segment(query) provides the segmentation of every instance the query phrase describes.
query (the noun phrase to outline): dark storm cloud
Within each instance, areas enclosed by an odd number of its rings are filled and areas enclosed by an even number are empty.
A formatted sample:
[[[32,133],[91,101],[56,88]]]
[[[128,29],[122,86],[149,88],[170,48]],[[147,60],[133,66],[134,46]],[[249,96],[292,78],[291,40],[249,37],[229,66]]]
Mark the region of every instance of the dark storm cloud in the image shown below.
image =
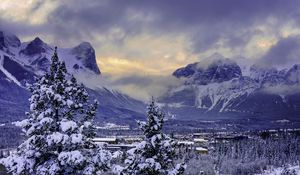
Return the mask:
[[[280,40],[272,47],[269,50],[260,60],[261,64],[269,66],[269,65],[278,66],[285,66],[291,64],[299,63],[300,61],[300,35],[295,35],[297,36],[291,36]]]
[[[269,0],[250,1],[246,0],[229,0],[225,1],[209,0],[192,0],[188,1],[178,0],[174,1],[168,0],[163,1],[159,0],[154,0],[148,1],[144,0],[128,1],[118,1],[114,0],[106,1],[95,1],[91,0],[86,3],[76,0],[63,4],[49,16],[49,22],[56,34],[72,37],[81,35],[83,31],[89,32],[93,31],[104,32],[114,27],[118,27],[124,30],[126,35],[133,35],[145,31],[154,33],[158,35],[173,32],[174,34],[179,33],[187,35],[191,39],[193,46],[193,51],[197,52],[206,50],[212,47],[217,47],[215,44],[222,38],[226,45],[233,47],[238,46],[243,46],[248,40],[251,35],[260,31],[253,31],[251,27],[265,23],[268,17],[272,17],[279,21],[278,25],[292,19],[298,19],[299,15],[299,1]],[[129,10],[146,15],[154,16],[154,21],[132,21],[128,19]]]
[[[126,18],[129,7],[124,1],[101,1],[93,0],[83,3],[79,0],[71,0],[66,3],[62,4],[55,11],[50,14],[48,18],[48,22],[51,26],[57,35],[67,37],[80,37],[89,33],[97,33],[104,34],[111,29],[117,27],[123,29],[127,35],[132,33],[136,33],[136,31],[141,25],[130,23]]]
[[[276,22],[271,26],[275,33],[277,28],[292,20],[297,21],[300,16],[300,1],[294,0],[259,0],[255,1],[243,0],[191,0],[187,1],[181,0],[130,0],[126,1],[114,0],[91,0],[87,1],[77,0],[71,0],[67,1],[58,1],[60,4],[57,9],[50,13],[45,24],[39,25],[26,26],[24,31],[39,33],[47,35],[51,35],[57,38],[85,40],[91,40],[94,36],[93,34],[98,33],[106,35],[112,28],[120,28],[125,34],[114,39],[121,43],[123,39],[130,36],[146,32],[156,35],[166,35],[164,34],[185,35],[190,41],[192,46],[191,50],[197,53],[213,48],[224,47],[217,44],[221,39],[226,47],[244,47],[252,36],[262,31],[255,28],[256,26],[265,24],[269,18],[273,18]],[[42,0],[30,9],[35,11],[44,5]],[[130,15],[136,15],[141,15],[140,19],[136,20],[130,19]],[[145,20],[148,16],[154,18],[151,20]]]
[[[42,34],[43,33],[48,33],[52,32],[52,30],[49,30],[47,27],[43,26],[33,26],[28,23],[24,22],[12,22],[8,20],[0,18],[0,30],[3,30],[10,33],[14,34],[18,36],[24,36],[28,35],[37,34],[41,33],[43,30]]]
[[[211,49],[227,47],[233,50],[237,48],[245,48],[249,41],[255,36],[266,35],[266,36],[275,35],[275,40],[282,37],[280,33],[281,28],[294,22],[299,26],[300,22],[300,1],[296,0],[257,0],[253,1],[247,0],[126,0],[70,0],[66,1],[47,0],[43,1],[38,1],[29,9],[32,15],[24,19],[29,20],[44,12],[45,7],[49,7],[47,3],[51,2],[55,2],[59,3],[57,9],[48,11],[44,22],[40,23],[32,23],[29,21],[8,19],[13,17],[5,18],[5,14],[0,17],[0,28],[22,37],[35,36],[51,38],[55,44],[60,43],[71,46],[83,41],[96,42],[91,44],[96,48],[100,50],[103,41],[113,45],[120,44],[122,47],[123,40],[144,33],[159,37],[164,36],[170,37],[174,36],[175,41],[177,36],[183,36],[189,43],[188,47],[192,53],[200,53]],[[299,51],[300,45],[298,41],[300,38],[295,36],[282,39],[268,51],[263,57],[261,63],[278,65],[290,62],[297,61],[300,55]],[[108,83],[117,86],[128,85],[129,87],[134,84],[138,88],[132,90],[131,94],[135,94],[137,89],[144,90],[153,89],[148,91],[160,93],[175,82],[168,77],[132,76],[125,75],[120,79]],[[134,49],[131,48],[126,51],[126,47],[109,50],[109,52],[123,52],[118,60],[129,59],[127,52],[135,56],[131,59],[146,58],[153,59],[154,62],[162,58],[164,55],[145,57],[146,51],[152,50],[152,45],[143,44],[151,39],[141,42],[137,39],[138,44],[133,44]],[[121,29],[121,34],[111,38],[107,37],[113,29]],[[168,48],[163,54],[168,54],[169,50]],[[104,40],[96,40],[104,36]],[[99,59],[104,55],[98,54]],[[266,50],[259,50],[260,54]],[[268,30],[263,30],[266,25]],[[171,45],[173,41],[168,41]],[[136,73],[139,74],[140,68]],[[187,55],[195,55],[188,53]],[[185,60],[179,63],[182,64]]]

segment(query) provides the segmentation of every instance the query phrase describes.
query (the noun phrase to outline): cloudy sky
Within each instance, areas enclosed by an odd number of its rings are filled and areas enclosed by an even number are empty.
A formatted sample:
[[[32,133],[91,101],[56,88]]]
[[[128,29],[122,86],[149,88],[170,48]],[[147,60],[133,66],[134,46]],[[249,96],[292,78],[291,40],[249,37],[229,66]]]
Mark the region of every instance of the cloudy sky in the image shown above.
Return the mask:
[[[155,92],[161,92],[160,88],[173,85],[172,79],[168,76],[177,68],[210,56],[214,53],[218,53],[230,58],[244,57],[257,63],[276,66],[290,64],[298,61],[300,57],[300,1],[296,0],[225,0],[146,0],[37,0],[1,0],[0,7],[0,28],[13,33],[20,37],[22,41],[28,41],[37,36],[41,37],[45,42],[62,47],[73,47],[83,41],[88,41],[94,46],[97,56],[97,62],[103,74],[123,84],[123,91],[135,91],[137,95],[145,97],[149,95],[147,88],[151,88]],[[146,90],[148,94],[143,94]]]

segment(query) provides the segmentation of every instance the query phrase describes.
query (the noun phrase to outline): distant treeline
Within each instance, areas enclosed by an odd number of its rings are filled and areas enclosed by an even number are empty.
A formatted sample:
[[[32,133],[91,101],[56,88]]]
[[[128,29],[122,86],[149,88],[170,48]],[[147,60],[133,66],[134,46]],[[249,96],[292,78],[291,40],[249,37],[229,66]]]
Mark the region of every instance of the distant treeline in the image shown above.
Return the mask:
[[[200,155],[193,151],[189,151],[185,152],[185,158],[188,163],[186,174],[194,175],[201,173],[209,175],[218,173],[223,174],[241,175],[246,174],[252,174],[261,173],[272,166],[275,167],[281,167],[289,165],[299,165],[300,157],[300,137],[299,133],[293,133],[281,132],[276,134],[264,133],[256,137],[237,141],[231,141],[223,143],[216,143],[213,150],[207,155]]]

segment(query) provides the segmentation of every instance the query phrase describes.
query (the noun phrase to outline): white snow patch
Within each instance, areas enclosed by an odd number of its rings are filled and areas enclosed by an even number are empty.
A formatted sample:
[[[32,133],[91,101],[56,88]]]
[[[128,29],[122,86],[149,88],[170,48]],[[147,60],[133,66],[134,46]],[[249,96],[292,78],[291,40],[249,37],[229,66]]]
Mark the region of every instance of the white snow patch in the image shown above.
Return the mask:
[[[73,130],[77,128],[77,124],[73,121],[61,121],[60,124],[60,126],[63,132],[65,132],[69,130],[73,131]]]
[[[293,172],[297,175],[300,175],[300,166],[298,165],[296,166],[291,166],[284,168],[282,167],[272,168],[260,174],[255,174],[258,175],[280,175],[287,171],[287,172],[291,172],[289,173]]]

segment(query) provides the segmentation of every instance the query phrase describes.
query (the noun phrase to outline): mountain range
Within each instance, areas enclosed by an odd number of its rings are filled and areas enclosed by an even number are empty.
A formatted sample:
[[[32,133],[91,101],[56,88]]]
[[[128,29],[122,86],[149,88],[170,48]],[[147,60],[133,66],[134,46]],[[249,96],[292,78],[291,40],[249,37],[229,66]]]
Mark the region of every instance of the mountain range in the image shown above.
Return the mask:
[[[222,120],[231,121],[237,120],[248,121],[253,121],[252,124],[260,121],[277,122],[275,121],[296,122],[295,126],[299,128],[300,118],[300,65],[295,64],[289,68],[280,70],[275,68],[265,67],[257,65],[242,65],[233,59],[226,58],[218,54],[216,54],[203,61],[193,63],[174,71],[172,75],[184,83],[177,87],[173,87],[165,94],[158,98],[158,103],[168,115],[169,122],[182,123],[186,121],[218,121]],[[28,99],[30,94],[25,86],[33,82],[35,78],[44,74],[49,70],[51,56],[54,51],[52,46],[46,43],[38,37],[29,42],[21,42],[17,36],[6,32],[0,31],[0,123],[10,122],[19,120],[25,117],[24,112],[29,109]],[[139,101],[115,90],[102,86],[94,88],[88,88],[91,97],[99,100],[100,104],[99,109],[96,119],[97,122],[113,122],[119,124],[135,124],[135,119],[144,119],[145,106],[144,102]],[[89,42],[83,42],[72,48],[58,48],[58,56],[65,62],[69,73],[77,75],[92,76],[102,76],[101,71],[97,65],[95,51]],[[190,123],[187,125],[194,125]]]
[[[24,112],[29,109],[28,99],[30,95],[26,87],[27,84],[34,82],[35,78],[44,74],[49,70],[51,57],[54,51],[54,47],[47,44],[38,37],[29,42],[21,42],[17,36],[6,32],[0,31],[0,113],[0,123],[9,122],[21,119],[25,117]],[[124,122],[134,122],[136,119],[143,118],[145,107],[144,103],[134,99],[117,91],[102,86],[93,89],[89,88],[88,89],[91,98],[99,99],[100,104],[98,114],[95,121],[112,121],[117,123],[121,121]],[[58,52],[59,58],[65,61],[68,72],[72,74],[91,76],[101,76],[101,72],[96,63],[95,49],[87,42],[83,42],[72,48],[58,48]]]
[[[160,104],[168,111],[174,114],[174,118],[187,120],[202,119],[210,120],[223,119],[256,119],[274,121],[285,119],[287,121],[300,121],[300,65],[296,64],[287,69],[279,70],[275,68],[271,68],[254,65],[242,66],[233,60],[229,59],[217,54],[215,54],[207,60],[190,64],[184,67],[178,69],[173,72],[173,76],[184,81],[183,85],[173,88],[166,94],[160,98]]]

